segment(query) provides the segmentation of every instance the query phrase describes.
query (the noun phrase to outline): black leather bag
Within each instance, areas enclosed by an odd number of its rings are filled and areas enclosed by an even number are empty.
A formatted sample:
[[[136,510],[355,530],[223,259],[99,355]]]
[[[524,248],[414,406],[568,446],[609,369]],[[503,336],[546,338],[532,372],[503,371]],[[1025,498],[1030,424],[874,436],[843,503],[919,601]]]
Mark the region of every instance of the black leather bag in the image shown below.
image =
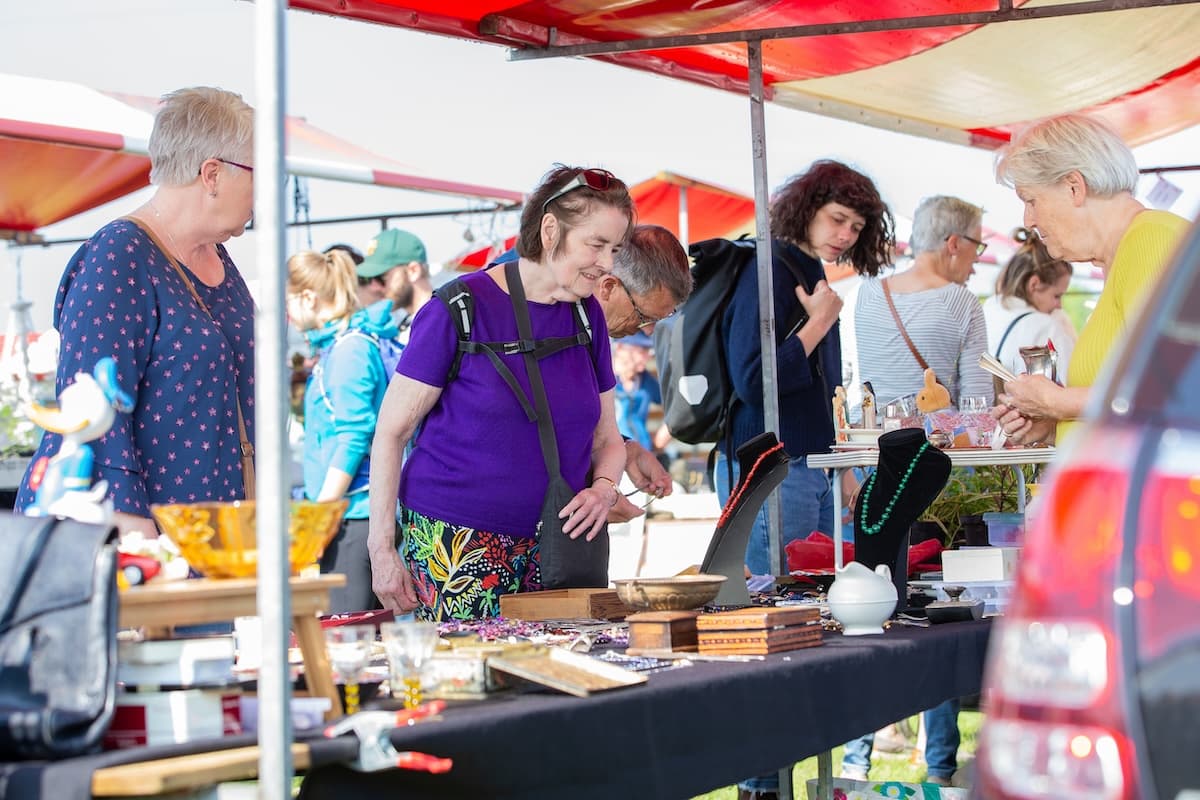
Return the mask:
[[[559,511],[576,495],[560,474],[553,474],[550,479],[538,524],[539,560],[543,588],[551,589],[572,588],[603,588],[608,586],[608,571],[610,542],[606,523],[590,542],[582,535],[574,539],[563,533],[563,525],[567,520],[558,518]]]
[[[113,717],[116,690],[118,608],[117,603],[115,528],[55,518],[6,514],[0,517],[0,536],[6,556],[0,560],[0,757],[6,760],[60,758],[96,750]]]

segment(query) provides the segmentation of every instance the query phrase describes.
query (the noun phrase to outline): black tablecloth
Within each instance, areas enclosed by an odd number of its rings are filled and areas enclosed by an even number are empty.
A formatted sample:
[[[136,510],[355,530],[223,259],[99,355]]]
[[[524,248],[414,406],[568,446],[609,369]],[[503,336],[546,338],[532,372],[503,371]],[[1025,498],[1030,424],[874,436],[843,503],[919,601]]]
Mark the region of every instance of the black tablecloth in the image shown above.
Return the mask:
[[[769,656],[763,662],[731,663],[698,662],[694,666],[653,674],[646,685],[579,698],[547,693],[506,695],[482,702],[451,705],[440,720],[394,731],[390,739],[398,748],[454,758],[454,769],[443,775],[431,775],[401,770],[364,774],[341,766],[355,757],[355,740],[308,738],[314,766],[303,783],[303,800],[345,800],[350,797],[455,798],[627,797],[684,798],[782,767],[953,697],[979,692],[990,622],[975,622],[920,628],[895,626],[881,636],[851,637],[827,633],[822,647]],[[61,761],[0,764],[0,800],[79,800],[90,797],[91,774],[102,767],[255,743],[249,736],[170,747],[141,748]]]

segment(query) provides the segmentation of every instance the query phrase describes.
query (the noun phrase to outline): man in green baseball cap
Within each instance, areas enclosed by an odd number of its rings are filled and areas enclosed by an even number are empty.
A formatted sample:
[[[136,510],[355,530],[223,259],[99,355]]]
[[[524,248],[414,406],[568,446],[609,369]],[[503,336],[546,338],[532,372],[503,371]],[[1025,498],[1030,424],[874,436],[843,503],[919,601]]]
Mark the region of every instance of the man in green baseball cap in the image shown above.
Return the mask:
[[[365,307],[384,299],[392,300],[394,320],[401,332],[401,341],[407,340],[407,330],[413,314],[432,297],[433,288],[430,279],[425,246],[419,238],[407,231],[396,229],[385,229],[367,244],[365,259],[357,267],[359,302]]]

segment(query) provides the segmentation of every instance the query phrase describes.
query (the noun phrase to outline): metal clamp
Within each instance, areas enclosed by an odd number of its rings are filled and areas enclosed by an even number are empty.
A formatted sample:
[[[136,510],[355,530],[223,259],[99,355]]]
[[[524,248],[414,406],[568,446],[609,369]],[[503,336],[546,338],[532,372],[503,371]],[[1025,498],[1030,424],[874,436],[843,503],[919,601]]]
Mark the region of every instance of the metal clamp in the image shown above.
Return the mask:
[[[416,724],[420,720],[436,716],[445,708],[445,701],[433,701],[410,710],[390,711],[369,711],[357,713],[342,719],[325,729],[324,734],[325,738],[334,738],[350,732],[354,733],[359,741],[359,757],[349,765],[357,771],[368,772],[397,768],[425,771],[436,774],[448,771],[452,766],[452,759],[437,757],[429,754],[411,751],[399,752],[390,741],[390,731],[399,726]]]

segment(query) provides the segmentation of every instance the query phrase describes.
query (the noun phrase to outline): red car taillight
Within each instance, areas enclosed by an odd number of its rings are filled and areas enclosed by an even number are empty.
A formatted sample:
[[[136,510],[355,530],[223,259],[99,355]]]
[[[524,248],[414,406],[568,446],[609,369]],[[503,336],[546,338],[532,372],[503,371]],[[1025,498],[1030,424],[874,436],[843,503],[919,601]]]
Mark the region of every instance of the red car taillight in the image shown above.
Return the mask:
[[[1058,800],[1124,800],[1133,784],[1134,755],[1126,737],[1119,685],[1124,675],[1114,647],[1113,617],[1115,580],[1122,549],[1122,525],[1137,438],[1119,431],[1092,431],[1052,479],[1028,528],[1016,593],[1007,615],[994,630],[985,684],[986,719],[981,738],[979,788],[987,798],[1042,798]]]

